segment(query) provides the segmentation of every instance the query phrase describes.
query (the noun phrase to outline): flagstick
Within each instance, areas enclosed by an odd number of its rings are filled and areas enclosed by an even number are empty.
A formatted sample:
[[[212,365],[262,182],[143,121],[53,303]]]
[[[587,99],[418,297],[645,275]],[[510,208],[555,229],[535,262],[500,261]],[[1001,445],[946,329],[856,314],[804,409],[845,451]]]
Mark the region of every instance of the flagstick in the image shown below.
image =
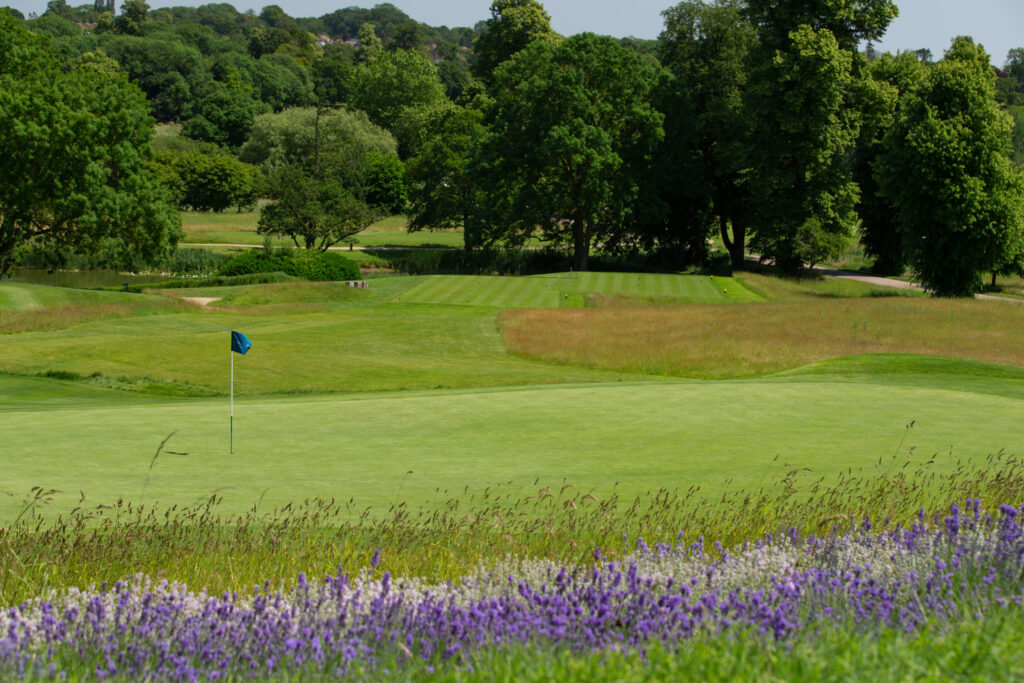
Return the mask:
[[[231,358],[230,365],[231,369],[230,396],[230,423],[229,421],[230,442],[229,446],[230,454],[233,454],[233,360],[234,352],[229,350],[229,354]]]

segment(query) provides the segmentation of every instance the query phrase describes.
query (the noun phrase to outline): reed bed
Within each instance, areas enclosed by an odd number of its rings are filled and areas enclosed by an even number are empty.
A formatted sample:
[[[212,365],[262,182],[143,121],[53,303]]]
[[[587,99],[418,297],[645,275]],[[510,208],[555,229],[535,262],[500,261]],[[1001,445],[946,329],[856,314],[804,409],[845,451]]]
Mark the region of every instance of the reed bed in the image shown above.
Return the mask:
[[[870,298],[848,299],[819,298],[811,300],[746,304],[718,307],[699,306],[627,307],[548,310],[512,310],[501,313],[498,323],[509,351],[524,358],[571,365],[699,378],[715,378],[772,372],[834,358],[871,353],[907,353],[946,356],[1024,366],[1024,307],[1014,302],[959,301],[918,298]]]

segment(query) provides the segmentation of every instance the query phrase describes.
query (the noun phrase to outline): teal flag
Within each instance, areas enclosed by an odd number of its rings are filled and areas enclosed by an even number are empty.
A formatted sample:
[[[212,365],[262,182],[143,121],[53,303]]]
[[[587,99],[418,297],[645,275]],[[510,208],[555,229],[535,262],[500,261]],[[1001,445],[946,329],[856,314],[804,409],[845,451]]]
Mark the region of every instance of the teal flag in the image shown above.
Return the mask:
[[[239,332],[233,331],[231,333],[231,351],[244,355],[245,355],[252,346],[252,342],[243,334]]]

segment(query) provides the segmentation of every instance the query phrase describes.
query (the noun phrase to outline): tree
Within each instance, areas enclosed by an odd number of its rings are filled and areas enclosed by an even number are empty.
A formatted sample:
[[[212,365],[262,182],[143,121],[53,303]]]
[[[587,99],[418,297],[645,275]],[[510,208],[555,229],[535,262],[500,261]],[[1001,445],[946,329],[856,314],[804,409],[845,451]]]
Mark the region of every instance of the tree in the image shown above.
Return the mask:
[[[286,166],[272,171],[268,181],[269,195],[275,200],[261,208],[257,230],[260,234],[289,236],[298,247],[324,250],[362,231],[381,216],[381,212],[364,201],[338,179],[317,169],[298,166]]]
[[[290,109],[279,114],[268,114],[258,117],[249,140],[240,152],[241,160],[261,164],[267,176],[268,195],[273,201],[262,207],[258,228],[259,233],[287,235],[299,246],[309,249],[325,249],[365,229],[397,201],[382,181],[384,163],[379,157],[389,157],[397,161],[395,140],[388,133],[373,125],[362,112],[310,109]]]
[[[179,42],[134,36],[106,34],[97,37],[98,46],[119,63],[131,80],[136,81],[150,101],[154,117],[159,121],[180,121],[191,118],[193,103],[204,95],[209,88],[210,80],[202,54],[197,50]]]
[[[257,167],[239,161],[230,155],[219,151],[208,153],[197,151],[181,152],[162,152],[157,154],[157,162],[165,167],[162,174],[166,184],[171,185],[175,191],[180,206],[194,210],[220,212],[231,207],[245,208],[254,205],[262,186],[262,175]]]
[[[180,222],[163,189],[145,165],[153,128],[144,94],[122,74],[89,68],[61,72],[46,50],[46,39],[31,34],[6,11],[0,11],[0,112],[0,149],[6,150],[0,163],[0,273],[11,271],[15,247],[29,241],[86,253],[97,250],[103,241],[116,238],[126,247],[152,262],[166,254],[180,236]]]
[[[249,135],[256,116],[264,111],[266,106],[254,100],[249,91],[218,84],[211,93],[201,100],[195,117],[188,121],[183,128],[183,134],[195,140],[212,142],[237,148],[244,144]]]
[[[688,119],[694,117],[702,182],[676,174],[676,185],[668,197],[677,217],[687,211],[678,204],[698,204],[717,219],[718,228],[734,268],[744,267],[748,205],[748,190],[744,180],[749,130],[742,103],[747,79],[747,59],[755,39],[753,27],[743,15],[743,4],[738,0],[717,0],[710,4],[698,0],[687,0],[663,12],[666,27],[659,38],[660,59],[680,80],[689,95],[664,109],[666,116],[666,147],[676,155],[667,165],[666,174],[686,168],[689,152],[685,149],[692,134]],[[697,191],[703,198],[692,199]]]
[[[364,113],[335,109],[320,112],[317,126],[318,111],[313,108],[295,108],[272,114],[264,114],[257,117],[248,140],[239,152],[239,160],[259,165],[268,171],[280,166],[301,164],[319,153],[341,169],[357,169],[366,156],[372,152],[392,156],[396,155],[397,146],[393,137],[386,131],[373,124]]]
[[[464,226],[474,207],[474,188],[468,166],[485,134],[481,112],[454,106],[449,106],[437,112],[436,116],[425,125],[426,139],[418,155],[409,160],[407,168],[410,206],[409,231]]]
[[[255,87],[261,100],[277,111],[290,107],[304,107],[314,103],[313,82],[310,72],[292,57],[284,54],[272,54],[264,56],[257,60],[255,78]]]
[[[1010,159],[1012,124],[1007,114],[999,110],[994,98],[994,77],[987,53],[968,39],[958,38],[940,62],[929,69],[920,86],[902,96],[896,120],[885,139],[886,152],[874,166],[881,193],[893,204],[908,258],[923,286],[941,296],[968,296],[982,289],[981,273],[1003,268],[1021,251],[1022,211],[1024,207],[1024,177]]]
[[[323,57],[315,62],[312,71],[316,101],[322,106],[332,106],[342,104],[349,99],[355,67],[355,51],[351,46],[344,43],[334,43],[325,47]]]
[[[892,0],[747,0],[746,14],[755,29],[757,41],[750,53],[745,106],[751,133],[749,139],[752,247],[784,269],[797,271],[806,262],[813,263],[838,253],[859,223],[855,210],[859,192],[849,161],[861,126],[856,94],[866,61],[856,52],[860,42],[879,39],[898,11]]]
[[[858,136],[858,118],[847,100],[853,82],[851,53],[841,50],[830,31],[815,31],[805,24],[791,34],[789,49],[777,51],[774,57],[755,71],[747,97],[753,132],[750,145],[753,236],[751,246],[784,270],[797,271],[806,263],[815,263],[838,253],[858,223],[855,208],[859,193],[846,160]]]
[[[364,63],[369,61],[379,54],[383,49],[381,41],[376,34],[373,24],[369,23],[365,23],[360,26],[357,39],[359,43],[357,58],[360,63]]]
[[[859,108],[863,123],[855,152],[854,177],[861,191],[857,212],[861,219],[860,240],[866,253],[874,258],[873,271],[882,274],[899,275],[903,273],[906,262],[902,239],[893,206],[880,192],[874,173],[878,161],[885,153],[885,136],[894,123],[900,96],[918,88],[928,69],[913,53],[902,53],[896,56],[886,53],[868,65],[868,77],[862,80],[858,92]]]
[[[883,36],[888,26],[898,15],[898,9],[894,0],[746,0],[747,16],[756,28],[761,47],[770,53],[775,50],[785,49],[790,43],[790,33],[801,26],[807,26],[813,31],[826,31],[832,34],[840,50],[850,52],[856,51],[858,45],[865,41],[877,41]]]
[[[365,186],[365,199],[369,205],[377,207],[390,214],[403,213],[408,199],[405,165],[395,156],[371,152],[366,156],[363,182]]]
[[[473,65],[473,71],[476,76],[489,83],[493,73],[497,66],[510,58],[528,45],[536,41],[551,43],[557,42],[559,35],[550,27],[550,18],[544,9],[542,4],[536,0],[493,0],[490,7],[491,18],[484,23],[482,32],[474,43],[474,52],[476,59]]]
[[[425,54],[415,51],[397,51],[393,52],[379,52],[365,63],[358,66],[354,74],[350,102],[354,107],[366,112],[374,123],[389,130],[393,128],[404,110],[411,107],[436,106],[446,102],[446,96],[435,66]]]
[[[649,104],[649,94],[661,71],[655,64],[610,38],[581,33],[556,45],[540,41],[532,43],[494,72],[495,121],[481,148],[474,173],[481,195],[481,207],[466,228],[468,246],[501,241],[519,246],[539,232],[545,238],[572,245],[574,269],[587,270],[593,243],[620,239],[637,225],[640,177],[663,136],[663,117]]]
[[[140,35],[142,25],[148,19],[149,5],[143,0],[126,0],[123,4],[121,13],[115,21],[114,26],[115,32],[126,35]]]

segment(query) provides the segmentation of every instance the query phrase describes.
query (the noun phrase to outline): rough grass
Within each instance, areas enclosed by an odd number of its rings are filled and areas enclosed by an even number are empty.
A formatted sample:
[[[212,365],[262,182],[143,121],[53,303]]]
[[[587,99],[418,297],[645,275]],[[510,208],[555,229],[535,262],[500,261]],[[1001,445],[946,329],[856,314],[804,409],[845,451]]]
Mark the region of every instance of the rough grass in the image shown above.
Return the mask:
[[[878,299],[838,299],[826,297],[810,300],[717,307],[698,306],[560,310],[512,310],[501,313],[498,323],[510,352],[523,357],[548,362],[627,371],[703,378],[730,377],[778,371],[829,359],[861,354],[911,353],[965,358],[1005,364],[1024,365],[1024,308],[1012,302],[954,301],[920,298]]]
[[[81,305],[108,304],[123,305],[137,302],[138,298],[131,295],[118,292],[105,292],[14,282],[0,282],[0,314],[5,315],[15,312]]]
[[[88,321],[111,320],[180,312],[191,309],[191,305],[158,296],[143,296],[114,292],[106,292],[82,290],[9,282],[0,284],[0,335],[66,329]]]
[[[768,300],[779,302],[816,300],[826,298],[884,298],[907,297],[921,298],[928,296],[918,288],[902,289],[831,277],[810,275],[800,278],[775,277],[751,272],[736,273],[736,278],[751,290],[756,292]]]
[[[1024,468],[1017,457],[996,456],[939,473],[929,461],[898,454],[834,478],[798,482],[798,468],[780,468],[757,489],[736,488],[711,496],[691,485],[688,489],[660,489],[640,497],[593,493],[565,483],[537,484],[523,490],[509,484],[438,494],[440,505],[408,505],[401,498],[384,515],[352,515],[358,505],[346,500],[308,498],[276,508],[259,499],[248,512],[226,513],[217,494],[190,506],[139,507],[123,500],[98,505],[83,493],[75,509],[58,518],[46,513],[53,492],[36,487],[21,504],[17,522],[0,527],[0,604],[12,604],[52,589],[115,581],[137,572],[204,587],[213,593],[247,589],[264,583],[291,585],[302,571],[312,578],[336,573],[339,567],[356,574],[379,547],[383,569],[399,576],[420,576],[437,581],[458,578],[510,554],[584,565],[592,560],[595,546],[609,559],[630,552],[638,535],[650,543],[692,542],[702,535],[709,551],[717,540],[726,548],[760,536],[794,527],[804,533],[823,533],[858,523],[869,513],[877,528],[914,520],[921,509],[941,514],[951,502],[980,496],[991,509],[1019,494],[1024,482]]]

